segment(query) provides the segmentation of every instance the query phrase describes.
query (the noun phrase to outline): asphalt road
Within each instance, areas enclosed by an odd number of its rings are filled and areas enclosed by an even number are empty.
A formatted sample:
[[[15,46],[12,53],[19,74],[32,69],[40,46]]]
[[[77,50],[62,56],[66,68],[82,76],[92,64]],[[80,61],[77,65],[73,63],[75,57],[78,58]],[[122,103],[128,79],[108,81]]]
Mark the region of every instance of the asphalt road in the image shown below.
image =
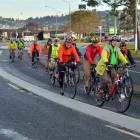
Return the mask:
[[[0,83],[1,94],[0,95],[1,102],[0,103],[0,140],[31,140],[52,140],[66,139],[71,140],[88,140],[95,139],[100,140],[119,139],[126,140],[137,139],[135,138],[112,129],[107,126],[113,125],[108,123],[66,108],[35,95],[14,85],[5,79],[1,78]],[[39,64],[37,68],[32,68],[30,60],[25,50],[24,56],[22,62],[16,58],[15,64],[11,64],[8,59],[8,51],[2,49],[0,54],[0,68],[11,74],[32,84],[54,92],[56,94],[58,94],[59,88],[57,83],[53,88],[50,84],[48,74],[45,70],[43,65]],[[139,79],[140,75],[139,73],[131,72],[131,74],[134,80],[135,88],[135,94],[132,100],[130,108],[124,115],[140,119],[140,96],[138,96],[139,88]],[[95,105],[95,103],[92,95],[89,96],[84,94],[83,87],[83,82],[81,81],[79,85],[78,91],[78,95],[75,99],[88,104]],[[114,104],[111,100],[110,102],[105,104],[104,108],[108,110],[115,111]],[[140,71],[139,64],[138,67],[133,70],[135,71]],[[66,91],[65,96],[67,96],[70,91]],[[16,139],[12,137],[18,137]]]
[[[102,140],[107,140],[111,139],[118,140],[116,139],[123,140],[136,140],[139,139],[117,131],[109,127],[114,127],[113,125],[108,123],[83,114],[64,107],[60,106],[49,101],[17,87],[12,83],[2,78],[0,80],[0,88],[1,92],[0,97],[0,140],[89,140],[93,139]]]

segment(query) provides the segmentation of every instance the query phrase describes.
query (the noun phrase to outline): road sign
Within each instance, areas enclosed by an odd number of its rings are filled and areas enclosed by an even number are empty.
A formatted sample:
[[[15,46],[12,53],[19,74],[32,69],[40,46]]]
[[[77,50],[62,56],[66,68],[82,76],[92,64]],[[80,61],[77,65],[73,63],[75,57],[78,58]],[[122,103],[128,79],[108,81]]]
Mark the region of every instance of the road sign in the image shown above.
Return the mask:
[[[86,9],[86,5],[82,4],[80,4],[79,7],[79,9]]]

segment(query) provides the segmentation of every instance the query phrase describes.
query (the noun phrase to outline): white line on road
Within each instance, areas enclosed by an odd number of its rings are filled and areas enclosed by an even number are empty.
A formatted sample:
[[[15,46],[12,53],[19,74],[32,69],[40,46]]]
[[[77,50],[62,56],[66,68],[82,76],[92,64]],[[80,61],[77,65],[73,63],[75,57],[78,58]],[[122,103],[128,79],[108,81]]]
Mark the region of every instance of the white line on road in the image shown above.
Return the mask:
[[[8,46],[1,46],[0,49],[8,49]]]
[[[120,132],[131,136],[136,138],[140,139],[140,135],[134,134],[125,130],[115,127],[108,125],[104,125],[107,127]]]
[[[17,132],[9,129],[1,129],[0,132],[0,134],[5,135],[5,136],[14,140],[30,140],[26,137],[25,137]]]
[[[8,83],[8,85],[17,90],[18,90],[18,91],[23,93],[24,91],[16,86],[10,83]]]
[[[129,70],[131,72],[135,73],[140,74],[140,72],[139,71]]]
[[[120,126],[131,130],[140,133],[140,120],[138,119],[127,116],[113,112],[111,111],[96,107],[95,106],[80,102],[80,101],[70,99],[64,96],[61,96],[50,91],[34,85],[18,78],[8,73],[2,69],[0,69],[0,76],[10,81],[18,86],[23,88],[35,94],[53,102],[61,105],[74,110],[91,116],[108,122],[115,124]]]
[[[0,51],[0,55],[1,55],[3,51],[1,49]]]
[[[135,62],[140,63],[140,61],[136,60],[135,61]]]
[[[0,60],[0,62],[9,62],[9,60]]]
[[[19,91],[20,89],[16,86],[10,83],[8,83],[8,85],[15,89]]]

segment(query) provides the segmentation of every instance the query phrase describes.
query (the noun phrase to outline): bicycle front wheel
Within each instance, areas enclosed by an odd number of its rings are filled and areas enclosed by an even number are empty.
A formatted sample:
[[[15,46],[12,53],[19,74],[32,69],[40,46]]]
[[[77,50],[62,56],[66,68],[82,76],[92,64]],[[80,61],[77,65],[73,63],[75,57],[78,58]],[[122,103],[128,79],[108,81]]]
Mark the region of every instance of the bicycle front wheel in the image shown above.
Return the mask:
[[[70,88],[69,94],[70,98],[74,99],[77,93],[77,83],[76,74],[74,71],[70,76],[69,81],[68,79],[69,84],[69,88]]]
[[[131,96],[127,96],[130,95],[129,91],[130,91],[124,82],[123,84],[119,85],[118,85],[115,95],[115,104],[117,111],[117,112],[122,113],[126,112],[128,109],[130,105],[131,101]]]
[[[94,86],[94,97],[96,104],[98,107],[102,107],[103,106],[105,101],[104,97],[104,93],[99,93],[99,88],[100,86],[99,81],[96,81],[96,82]]]

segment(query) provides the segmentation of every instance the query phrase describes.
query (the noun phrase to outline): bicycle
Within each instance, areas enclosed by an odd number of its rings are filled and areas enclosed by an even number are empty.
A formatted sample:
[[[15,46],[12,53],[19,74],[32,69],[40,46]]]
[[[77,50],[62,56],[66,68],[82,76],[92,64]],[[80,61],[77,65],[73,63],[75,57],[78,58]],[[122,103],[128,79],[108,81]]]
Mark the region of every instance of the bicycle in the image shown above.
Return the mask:
[[[77,83],[78,85],[76,78],[76,72],[75,72],[77,67],[77,63],[75,62],[70,62],[66,64],[65,65],[64,80],[63,87],[64,85],[64,89],[69,88],[75,91],[68,92],[70,93],[69,94],[70,98],[74,99],[77,93]]]
[[[95,92],[95,84],[98,80],[98,79],[95,68],[97,66],[94,64],[93,63],[90,67],[90,75],[89,86],[88,90],[85,91],[88,96],[91,92]],[[83,78],[84,80],[85,78],[85,74]]]
[[[109,99],[115,100],[115,106],[117,110],[117,112],[122,113],[123,113],[128,110],[129,107],[131,102],[131,99],[133,92],[134,91],[130,90],[127,82],[128,77],[128,73],[125,72],[129,72],[125,70],[129,67],[127,66],[117,66],[115,67],[111,65],[108,65],[106,70],[107,70],[108,73],[110,73],[112,68],[115,68],[116,72],[117,70],[117,74],[115,80],[115,81],[112,86],[113,87],[113,91],[112,94],[109,94],[109,89],[107,84],[106,88],[102,89],[102,93],[99,93],[100,82],[97,82],[96,85],[96,89],[95,87],[96,92],[94,93],[95,99],[97,106],[102,107],[105,102],[111,100]],[[129,75],[129,79],[131,79],[132,80],[130,76]],[[121,71],[122,73],[122,74],[120,73]],[[126,76],[127,74],[127,78]],[[133,83],[132,84],[133,86]]]
[[[11,63],[14,63],[15,57],[15,50],[13,49],[11,49],[10,55]]]
[[[19,49],[18,52],[18,57],[21,61],[22,59],[23,53],[23,49]]]
[[[39,62],[39,55],[38,57],[37,52],[34,52],[34,56],[31,57],[34,57],[34,62],[32,62],[32,66],[35,68],[36,68]]]
[[[49,74],[49,78],[50,76],[49,80],[52,86],[53,85],[54,87],[56,79],[58,80],[55,76],[57,65],[57,59],[52,59],[49,64],[49,69],[48,67]]]

